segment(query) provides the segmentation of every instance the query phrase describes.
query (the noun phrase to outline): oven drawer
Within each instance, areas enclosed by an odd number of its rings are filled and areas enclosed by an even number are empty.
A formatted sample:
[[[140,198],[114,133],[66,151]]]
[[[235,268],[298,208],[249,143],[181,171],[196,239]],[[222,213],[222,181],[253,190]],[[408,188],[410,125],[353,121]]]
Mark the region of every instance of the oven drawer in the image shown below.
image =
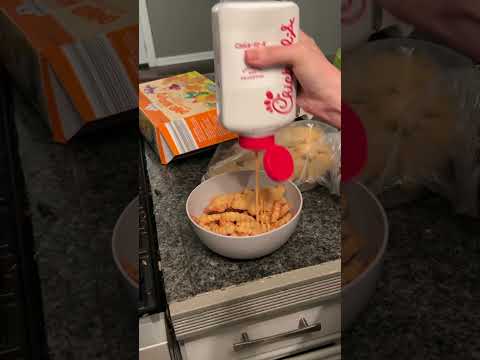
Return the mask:
[[[258,321],[240,324],[228,327],[221,328],[203,337],[182,341],[182,350],[183,360],[269,360],[284,359],[311,349],[319,349],[326,355],[334,355],[338,351],[341,334],[341,310],[340,297],[310,308]]]
[[[168,344],[164,313],[159,313],[150,316],[141,318],[139,321],[139,360],[171,360]]]
[[[298,355],[294,355],[281,360],[341,360],[341,344],[336,344],[325,348],[314,350],[304,353]]]

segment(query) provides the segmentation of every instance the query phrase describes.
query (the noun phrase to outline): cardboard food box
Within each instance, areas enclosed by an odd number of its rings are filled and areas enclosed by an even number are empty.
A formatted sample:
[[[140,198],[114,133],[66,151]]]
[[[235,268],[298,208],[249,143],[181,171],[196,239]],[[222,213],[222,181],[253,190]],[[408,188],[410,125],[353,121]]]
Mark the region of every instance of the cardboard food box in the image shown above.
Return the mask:
[[[217,119],[215,83],[196,71],[145,83],[139,84],[140,129],[143,135],[158,155],[163,165],[167,164],[176,157],[200,150],[216,144],[236,138],[235,134],[224,129]]]
[[[138,4],[130,0],[1,0],[0,5],[0,59],[14,79],[23,94],[31,100],[51,129],[55,141],[65,143],[83,128],[90,126],[95,121],[129,110],[135,109],[138,105],[137,83],[138,79]]]

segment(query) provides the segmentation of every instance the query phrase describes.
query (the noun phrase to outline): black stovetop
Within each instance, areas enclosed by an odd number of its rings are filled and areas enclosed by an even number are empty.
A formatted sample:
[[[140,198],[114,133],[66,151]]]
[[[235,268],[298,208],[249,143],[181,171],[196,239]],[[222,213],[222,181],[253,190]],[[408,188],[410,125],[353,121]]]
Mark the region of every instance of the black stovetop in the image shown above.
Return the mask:
[[[159,267],[160,258],[159,254],[156,227],[154,219],[150,185],[146,168],[146,164],[144,154],[144,143],[140,138],[139,145],[139,276],[140,274],[138,312],[140,316],[166,311],[166,302],[161,271]]]
[[[28,213],[28,205],[25,192],[25,185],[18,152],[17,136],[14,119],[13,99],[9,79],[0,66],[0,324],[0,359],[47,359],[48,354],[44,326],[39,279],[36,264],[33,253],[33,236],[31,222]]]

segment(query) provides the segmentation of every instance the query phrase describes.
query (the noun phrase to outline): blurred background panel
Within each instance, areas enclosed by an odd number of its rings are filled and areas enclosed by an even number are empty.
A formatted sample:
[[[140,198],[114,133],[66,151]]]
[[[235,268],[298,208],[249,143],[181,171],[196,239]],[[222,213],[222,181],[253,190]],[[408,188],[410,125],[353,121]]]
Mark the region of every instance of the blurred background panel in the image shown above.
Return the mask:
[[[219,1],[213,0],[202,1],[182,0],[175,1],[163,0],[141,0],[140,19],[141,33],[140,59],[141,64],[148,64],[152,67],[157,66],[171,66],[184,63],[201,62],[207,62],[207,70],[213,71],[213,58],[211,32],[211,21],[210,12],[213,5]],[[304,31],[314,38],[319,46],[328,57],[332,57],[341,44],[340,10],[341,0],[324,0],[320,1],[308,0],[295,0],[301,10],[301,26]],[[199,70],[204,70],[205,66]]]

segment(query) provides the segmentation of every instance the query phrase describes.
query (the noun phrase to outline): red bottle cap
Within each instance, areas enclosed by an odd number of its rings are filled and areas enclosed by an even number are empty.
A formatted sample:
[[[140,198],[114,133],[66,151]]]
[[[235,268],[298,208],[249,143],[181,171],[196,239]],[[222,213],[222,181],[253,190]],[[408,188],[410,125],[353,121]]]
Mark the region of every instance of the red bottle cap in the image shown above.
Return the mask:
[[[359,175],[361,171],[366,163],[368,155],[367,137],[362,122],[358,116],[350,107],[345,104],[342,104],[342,118],[341,141],[342,145],[341,156],[341,181],[346,182]]]
[[[294,168],[294,162],[292,157],[288,149],[282,146],[277,145],[273,145],[266,150],[263,161],[265,171],[272,180],[280,182],[288,180],[293,174]]]
[[[274,145],[275,145],[275,139],[273,135],[270,136],[257,138],[241,136],[239,136],[239,145],[243,148],[254,151],[262,151]]]
[[[294,169],[294,164],[293,159],[287,148],[275,144],[275,140],[274,135],[260,138],[255,138],[240,136],[239,139],[239,145],[243,148],[254,151],[265,151],[263,162],[264,168],[267,175],[270,178],[274,181],[282,182],[288,180],[293,175]]]

